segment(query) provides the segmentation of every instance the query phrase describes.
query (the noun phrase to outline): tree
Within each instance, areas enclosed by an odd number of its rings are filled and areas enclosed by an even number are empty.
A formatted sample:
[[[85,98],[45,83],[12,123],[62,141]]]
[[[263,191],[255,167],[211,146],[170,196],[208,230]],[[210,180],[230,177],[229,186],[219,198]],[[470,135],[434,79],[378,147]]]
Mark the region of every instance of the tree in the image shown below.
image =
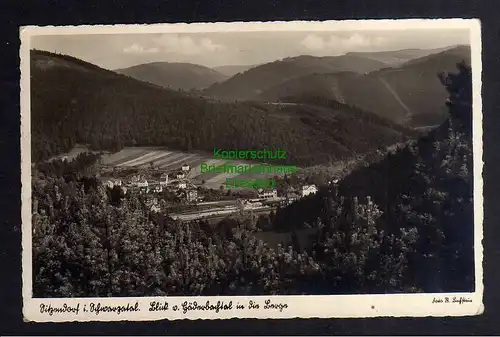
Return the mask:
[[[382,213],[369,197],[366,204],[360,204],[357,198],[353,198],[348,207],[342,209],[335,220],[322,228],[323,233],[317,246],[319,262],[325,273],[325,279],[329,288],[338,293],[346,293],[361,292],[365,293],[390,292],[404,289],[408,255],[415,240],[414,231],[403,237],[399,237],[393,234],[388,234],[377,227],[377,222]]]
[[[295,251],[300,252],[301,250],[300,244],[296,231],[293,231],[291,237],[292,246]]]
[[[449,113],[454,120],[458,122],[458,127],[460,124],[462,132],[470,133],[472,124],[472,68],[463,61],[457,64],[458,73],[439,73],[438,76],[441,82],[445,87],[449,93],[449,97],[446,103],[449,109]]]

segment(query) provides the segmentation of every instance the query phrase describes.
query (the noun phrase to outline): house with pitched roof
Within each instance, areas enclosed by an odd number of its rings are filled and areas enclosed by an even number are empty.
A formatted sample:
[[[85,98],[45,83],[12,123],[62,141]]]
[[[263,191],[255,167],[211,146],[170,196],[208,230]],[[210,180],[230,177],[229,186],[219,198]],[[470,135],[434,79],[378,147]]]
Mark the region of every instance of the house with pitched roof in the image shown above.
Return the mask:
[[[317,192],[317,188],[316,185],[312,184],[314,185],[306,185],[302,186],[302,190],[301,191],[302,197],[307,196],[313,194],[315,194]]]

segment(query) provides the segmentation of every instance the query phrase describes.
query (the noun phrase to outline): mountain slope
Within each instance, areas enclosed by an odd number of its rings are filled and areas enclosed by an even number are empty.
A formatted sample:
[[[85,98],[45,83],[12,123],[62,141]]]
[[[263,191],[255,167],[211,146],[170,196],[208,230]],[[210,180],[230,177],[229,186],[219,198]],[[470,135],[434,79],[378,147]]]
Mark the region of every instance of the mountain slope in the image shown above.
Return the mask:
[[[201,89],[209,86],[213,84],[227,79],[227,76],[213,69],[199,65],[188,63],[155,62],[114,70],[118,73],[132,77],[139,80],[155,84],[166,88],[186,90],[197,89]]]
[[[433,54],[439,53],[446,50],[453,48],[451,47],[444,47],[446,48],[428,49],[407,49],[391,51],[371,52],[350,52],[345,55],[355,55],[366,58],[379,61],[384,63],[390,67],[399,66],[409,61],[427,56]]]
[[[461,46],[449,50],[410,61],[397,68],[388,68],[375,71],[365,75],[348,72],[325,74],[312,74],[290,80],[272,87],[256,96],[257,100],[274,102],[282,100],[286,97],[310,94],[340,101],[347,104],[356,106],[397,122],[408,123],[414,126],[426,126],[439,124],[447,117],[446,109],[442,103],[448,97],[446,92],[437,79],[438,72],[453,70],[457,62],[464,60],[470,63],[470,48]]]
[[[250,99],[271,87],[282,83],[287,80],[310,74],[319,73],[321,74],[342,71],[350,71],[363,73],[372,71],[387,66],[383,63],[354,55],[345,55],[336,57],[323,57],[303,56],[288,58],[258,66],[236,75],[223,82],[211,86],[202,92],[209,97],[231,100],[246,100]]]
[[[222,103],[192,96],[182,92],[166,89],[106,70],[70,57],[32,50],[31,57],[31,106],[33,153],[34,160],[40,160],[71,149],[76,143],[89,144],[94,149],[105,149],[118,150],[125,146],[164,146],[171,149],[212,151],[213,148],[282,148],[288,151],[288,163],[307,165],[325,162],[382,147],[401,141],[413,135],[410,130],[395,125],[389,121],[378,119],[371,113],[358,112],[344,105],[328,107],[301,105],[278,105],[252,102],[232,103]]]
[[[237,74],[237,73],[241,73],[246,71],[259,65],[225,65],[227,66],[223,66],[213,67],[213,69],[226,76],[231,77]]]
[[[466,46],[461,46],[438,53],[430,55],[419,59],[412,60],[402,65],[399,69],[380,71],[376,71],[373,75],[389,84],[397,95],[411,110],[411,115],[427,114],[429,118],[419,123],[413,123],[417,126],[424,126],[436,124],[440,124],[446,115],[447,111],[442,102],[447,98],[448,94],[445,88],[436,79],[437,74],[441,72],[448,72],[456,69],[456,64],[463,61],[470,65],[471,57],[470,47]],[[434,112],[434,118],[430,115]],[[376,112],[375,109],[369,111]],[[418,121],[418,116],[414,121]]]

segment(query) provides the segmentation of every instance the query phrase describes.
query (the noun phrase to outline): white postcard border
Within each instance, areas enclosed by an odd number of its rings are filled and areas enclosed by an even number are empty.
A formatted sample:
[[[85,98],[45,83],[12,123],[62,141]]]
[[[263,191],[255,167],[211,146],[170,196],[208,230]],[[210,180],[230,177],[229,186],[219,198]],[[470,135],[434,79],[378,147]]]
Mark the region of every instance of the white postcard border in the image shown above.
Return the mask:
[[[483,301],[483,191],[481,69],[481,43],[480,22],[476,19],[405,19],[401,20],[357,20],[310,22],[304,21],[282,22],[258,22],[128,25],[64,26],[27,26],[20,29],[21,47],[20,51],[21,65],[21,178],[22,243],[23,313],[25,321],[48,322],[91,321],[149,321],[153,320],[255,318],[265,319],[298,318],[334,318],[389,317],[465,316],[482,314],[484,310]],[[30,37],[40,35],[106,34],[178,33],[256,31],[348,31],[412,29],[434,29],[445,27],[451,29],[469,29],[470,35],[473,88],[473,136],[475,251],[475,293],[427,294],[344,295],[302,296],[244,296],[182,297],[98,298],[32,298],[31,166],[30,101]],[[206,305],[208,300],[213,310],[186,311],[183,305],[195,301],[200,305]],[[149,311],[152,302],[168,303],[168,309],[163,311]],[[76,309],[65,313],[50,313],[50,307],[64,307],[64,305]],[[132,310],[121,312],[106,312],[106,307],[128,306]],[[260,308],[249,308],[250,300]],[[278,306],[266,309],[266,302]],[[432,303],[434,299],[442,299],[443,303]],[[462,297],[472,302],[461,302]],[[239,303],[245,308],[236,308]],[[444,303],[447,297],[450,303]]]

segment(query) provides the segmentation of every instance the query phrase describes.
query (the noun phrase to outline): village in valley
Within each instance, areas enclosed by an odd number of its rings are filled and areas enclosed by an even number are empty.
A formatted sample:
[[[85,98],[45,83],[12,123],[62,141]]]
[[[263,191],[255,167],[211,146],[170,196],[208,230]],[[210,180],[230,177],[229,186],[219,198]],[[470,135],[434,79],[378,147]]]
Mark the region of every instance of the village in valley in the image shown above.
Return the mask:
[[[200,181],[196,168],[186,163],[175,166],[170,166],[167,171],[154,166],[126,167],[104,165],[100,164],[100,179],[109,189],[117,191],[123,196],[132,193],[136,193],[145,197],[148,206],[152,212],[161,212],[168,209],[172,218],[186,221],[200,219],[216,221],[235,213],[268,214],[279,206],[284,207],[302,198],[316,193],[318,189],[315,184],[303,184],[287,185],[286,189],[280,188],[227,188],[222,181],[218,189],[213,185],[207,188],[204,180]],[[274,179],[284,179],[275,175]]]

